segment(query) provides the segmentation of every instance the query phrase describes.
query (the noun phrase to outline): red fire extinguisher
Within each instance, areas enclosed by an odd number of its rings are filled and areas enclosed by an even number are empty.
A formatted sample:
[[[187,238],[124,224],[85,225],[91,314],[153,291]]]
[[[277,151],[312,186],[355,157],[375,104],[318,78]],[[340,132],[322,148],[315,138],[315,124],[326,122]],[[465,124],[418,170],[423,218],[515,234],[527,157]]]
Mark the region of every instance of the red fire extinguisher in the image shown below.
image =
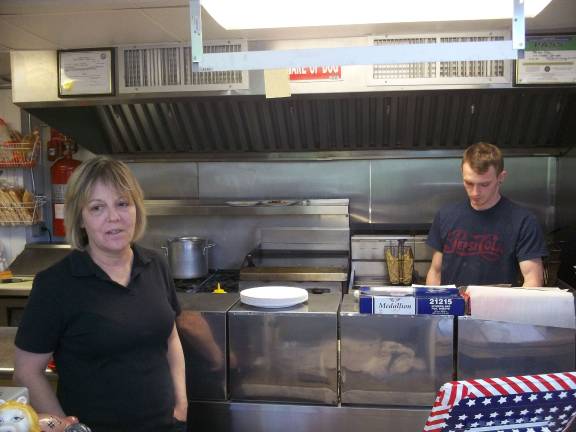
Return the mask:
[[[47,160],[52,162],[57,160],[58,158],[62,157],[63,145],[66,137],[55,129],[51,127],[50,132],[50,139],[47,143],[47,148],[46,152],[47,156]]]
[[[51,168],[52,195],[53,209],[53,235],[58,236],[65,236],[64,215],[64,197],[67,183],[74,170],[82,163],[72,158],[72,146],[69,140],[64,141],[64,156],[56,161]]]

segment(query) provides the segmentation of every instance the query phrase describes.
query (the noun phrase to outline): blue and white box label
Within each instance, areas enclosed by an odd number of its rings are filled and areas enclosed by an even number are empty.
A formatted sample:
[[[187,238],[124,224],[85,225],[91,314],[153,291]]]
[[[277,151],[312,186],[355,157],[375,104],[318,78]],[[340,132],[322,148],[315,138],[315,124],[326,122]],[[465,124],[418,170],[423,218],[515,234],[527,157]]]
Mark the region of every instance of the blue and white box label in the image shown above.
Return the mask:
[[[465,314],[465,299],[459,296],[443,297],[430,296],[426,297],[402,296],[378,296],[360,295],[359,300],[359,313],[393,315],[447,315],[460,316]]]
[[[372,304],[373,309],[372,313],[377,314],[387,314],[410,315],[416,315],[416,298],[411,296],[401,296],[397,297],[393,296],[374,296]]]

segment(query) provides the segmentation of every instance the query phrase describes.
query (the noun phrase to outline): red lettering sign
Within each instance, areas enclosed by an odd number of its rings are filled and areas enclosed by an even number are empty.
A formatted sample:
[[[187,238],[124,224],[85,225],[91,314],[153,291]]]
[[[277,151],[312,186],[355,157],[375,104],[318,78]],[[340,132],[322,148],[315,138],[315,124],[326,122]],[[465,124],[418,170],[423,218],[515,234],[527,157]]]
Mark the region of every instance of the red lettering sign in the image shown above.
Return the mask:
[[[301,67],[289,68],[289,77],[290,81],[307,81],[330,80],[339,80],[342,76],[341,66],[315,66],[311,67]]]

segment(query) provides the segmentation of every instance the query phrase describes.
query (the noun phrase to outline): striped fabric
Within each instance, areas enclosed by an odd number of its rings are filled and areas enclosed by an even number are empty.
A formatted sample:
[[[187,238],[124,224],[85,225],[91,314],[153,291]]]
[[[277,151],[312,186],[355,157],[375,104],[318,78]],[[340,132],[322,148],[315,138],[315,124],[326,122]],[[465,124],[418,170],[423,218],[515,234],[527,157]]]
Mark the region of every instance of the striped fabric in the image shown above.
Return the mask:
[[[444,384],[439,391],[423,432],[482,432],[486,431],[503,432],[563,432],[576,414],[576,372],[546,374],[457,381]]]

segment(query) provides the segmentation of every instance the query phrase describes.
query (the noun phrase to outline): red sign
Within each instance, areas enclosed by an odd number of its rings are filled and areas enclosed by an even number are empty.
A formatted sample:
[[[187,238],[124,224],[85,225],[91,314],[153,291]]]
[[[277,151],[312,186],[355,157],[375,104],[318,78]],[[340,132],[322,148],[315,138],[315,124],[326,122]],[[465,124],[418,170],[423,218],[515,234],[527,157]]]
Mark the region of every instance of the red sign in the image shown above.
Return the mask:
[[[301,67],[289,68],[289,77],[290,81],[336,80],[341,79],[341,66],[316,66],[312,67]]]

